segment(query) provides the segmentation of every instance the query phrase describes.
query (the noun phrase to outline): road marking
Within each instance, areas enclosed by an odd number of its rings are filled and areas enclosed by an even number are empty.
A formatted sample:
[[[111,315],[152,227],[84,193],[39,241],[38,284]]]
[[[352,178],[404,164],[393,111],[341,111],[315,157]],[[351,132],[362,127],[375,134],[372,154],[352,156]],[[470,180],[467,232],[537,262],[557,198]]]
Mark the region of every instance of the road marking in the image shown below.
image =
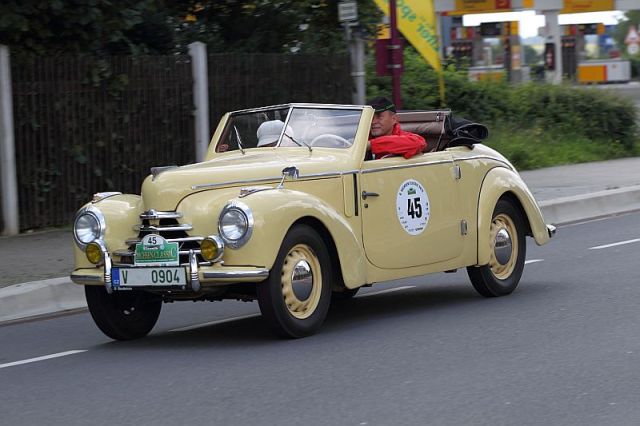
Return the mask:
[[[261,314],[257,313],[243,316],[224,319],[194,325],[177,328],[169,330],[169,332],[173,332],[188,331],[209,326],[226,323],[245,319],[257,317],[261,316]]]
[[[355,296],[356,297],[360,298],[365,297],[382,294],[394,292],[412,288],[414,288],[417,286],[402,286],[400,287],[392,288],[374,292],[367,293]]]
[[[635,239],[618,242],[609,244],[591,247],[588,249],[592,250],[595,250],[607,248],[617,246],[640,242],[640,238],[636,239]]]
[[[22,360],[4,364],[0,364],[0,369],[10,367],[41,361],[75,354],[80,353],[86,352],[88,350],[74,350],[58,353],[52,354],[34,358]]]
[[[525,261],[525,265],[528,264],[540,262],[542,262],[545,260],[543,259],[530,259]]]

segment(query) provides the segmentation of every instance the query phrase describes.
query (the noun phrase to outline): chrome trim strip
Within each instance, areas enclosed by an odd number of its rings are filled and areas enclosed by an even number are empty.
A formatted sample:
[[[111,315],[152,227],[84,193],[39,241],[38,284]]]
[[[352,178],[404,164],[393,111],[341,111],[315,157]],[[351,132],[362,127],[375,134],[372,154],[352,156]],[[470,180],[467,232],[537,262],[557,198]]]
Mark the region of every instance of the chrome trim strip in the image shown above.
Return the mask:
[[[265,268],[260,269],[252,270],[239,270],[217,271],[203,271],[203,278],[208,279],[233,279],[256,278],[266,278],[269,274],[269,270]]]
[[[166,211],[157,211],[153,209],[144,212],[139,215],[140,219],[146,220],[165,219],[178,219],[183,217],[182,213],[178,212]]]
[[[197,237],[192,237],[174,238],[166,239],[167,242],[198,242],[203,241],[204,237],[195,236]],[[125,240],[125,244],[130,245],[128,246],[133,245],[141,242],[141,238],[133,238]]]
[[[151,232],[155,232],[184,231],[188,231],[193,229],[192,225],[188,224],[184,224],[168,226],[164,226],[146,225],[146,226],[138,224],[133,227],[133,231]]]
[[[485,155],[481,155],[477,156],[460,158],[455,158],[455,157],[451,160],[442,160],[425,162],[409,164],[405,164],[375,168],[370,169],[362,170],[362,174],[374,173],[376,172],[397,169],[401,169],[433,165],[450,163],[452,164],[464,161],[483,159],[486,159],[498,162],[504,164],[510,168],[508,163],[500,159],[493,157]]]
[[[230,181],[218,183],[202,184],[196,185],[192,185],[191,188],[193,190],[206,189],[245,184],[258,183],[262,183],[271,182],[275,183],[280,181],[281,176],[276,177],[271,177],[258,179],[246,180]]]
[[[419,163],[407,164],[388,166],[363,170],[361,173],[364,174],[372,173],[389,170],[402,169],[410,168],[427,166],[428,165],[449,164],[453,164],[454,160],[437,160],[439,161],[423,162]]]
[[[113,251],[113,255],[117,256],[124,257],[134,256],[135,252],[131,250],[124,249]],[[186,255],[190,254],[190,250],[179,250],[179,255]],[[202,252],[198,249],[193,249],[193,250],[196,254],[200,254]]]
[[[91,203],[95,204],[96,203],[100,201],[113,196],[120,195],[123,193],[121,192],[115,192],[111,191],[113,192],[99,192],[94,194]]]
[[[362,111],[369,106],[357,105],[347,105],[325,104],[303,103],[290,103],[288,104],[280,104],[256,108],[247,109],[232,111],[228,114],[232,115],[255,112],[266,111],[276,109],[292,108],[319,109],[354,110]]]
[[[72,274],[71,273],[70,278],[74,283],[81,284],[85,282],[99,282],[101,281],[101,277],[93,275],[76,275]]]
[[[190,186],[192,190],[207,189],[229,186],[258,183],[269,183],[267,182],[278,183],[282,179],[282,175],[277,177],[273,177],[249,180],[230,181],[218,183],[204,184]],[[359,172],[359,170],[350,170],[342,172],[337,171],[333,172],[325,172],[312,174],[300,175],[296,181],[317,178],[321,178],[338,177]]]

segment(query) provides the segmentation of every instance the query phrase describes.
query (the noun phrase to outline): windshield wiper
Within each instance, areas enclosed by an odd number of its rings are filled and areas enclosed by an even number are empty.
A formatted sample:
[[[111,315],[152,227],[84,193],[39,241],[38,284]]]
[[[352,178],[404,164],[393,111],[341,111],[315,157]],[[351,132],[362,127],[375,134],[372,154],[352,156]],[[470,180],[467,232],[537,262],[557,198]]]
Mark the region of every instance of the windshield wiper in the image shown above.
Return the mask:
[[[306,146],[309,150],[309,152],[312,152],[312,149],[310,145],[309,145],[305,142],[301,140],[302,141],[299,141],[295,139],[291,136],[286,133],[284,133],[284,136],[286,136],[299,146]]]
[[[234,125],[233,127],[236,135],[238,146],[241,151],[241,152],[244,156],[245,153],[242,144],[241,138],[238,130],[236,126]]]

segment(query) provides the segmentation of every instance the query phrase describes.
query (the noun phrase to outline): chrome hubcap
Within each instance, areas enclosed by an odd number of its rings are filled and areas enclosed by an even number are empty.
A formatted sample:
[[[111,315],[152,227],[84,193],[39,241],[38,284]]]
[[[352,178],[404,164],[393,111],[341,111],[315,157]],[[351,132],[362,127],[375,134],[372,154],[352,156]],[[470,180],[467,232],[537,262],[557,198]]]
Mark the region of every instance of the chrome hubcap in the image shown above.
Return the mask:
[[[291,280],[293,292],[298,300],[303,301],[310,297],[313,286],[313,273],[309,264],[306,260],[299,260],[297,264],[294,266]]]
[[[511,257],[512,251],[512,244],[511,237],[509,233],[506,229],[502,228],[496,234],[494,251],[497,262],[502,265],[506,265],[509,261]]]

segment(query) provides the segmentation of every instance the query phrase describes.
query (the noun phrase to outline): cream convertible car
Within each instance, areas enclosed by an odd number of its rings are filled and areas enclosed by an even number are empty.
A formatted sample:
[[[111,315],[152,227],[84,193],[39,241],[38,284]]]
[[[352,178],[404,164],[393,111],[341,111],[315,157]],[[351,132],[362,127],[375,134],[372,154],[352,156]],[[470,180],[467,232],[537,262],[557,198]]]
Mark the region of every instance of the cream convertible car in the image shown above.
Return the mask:
[[[374,111],[368,106],[292,104],[232,112],[223,117],[214,134],[204,162],[178,167],[154,167],[142,185],[141,196],[100,192],[76,214],[74,229],[76,266],[70,278],[85,287],[88,309],[99,328],[112,339],[134,339],[148,334],[156,322],[163,302],[188,300],[207,301],[227,299],[258,300],[263,317],[278,334],[291,337],[307,336],[317,331],[325,319],[331,300],[352,297],[360,287],[388,280],[466,268],[473,286],[483,296],[501,296],[513,292],[523,272],[527,234],[541,245],[549,240],[555,229],[545,224],[534,198],[512,165],[499,153],[459,133],[450,131],[448,111],[423,111],[398,113],[404,129],[422,133],[429,140],[426,152],[408,159],[397,157],[367,160],[367,142]],[[278,144],[267,146],[269,136]]]

